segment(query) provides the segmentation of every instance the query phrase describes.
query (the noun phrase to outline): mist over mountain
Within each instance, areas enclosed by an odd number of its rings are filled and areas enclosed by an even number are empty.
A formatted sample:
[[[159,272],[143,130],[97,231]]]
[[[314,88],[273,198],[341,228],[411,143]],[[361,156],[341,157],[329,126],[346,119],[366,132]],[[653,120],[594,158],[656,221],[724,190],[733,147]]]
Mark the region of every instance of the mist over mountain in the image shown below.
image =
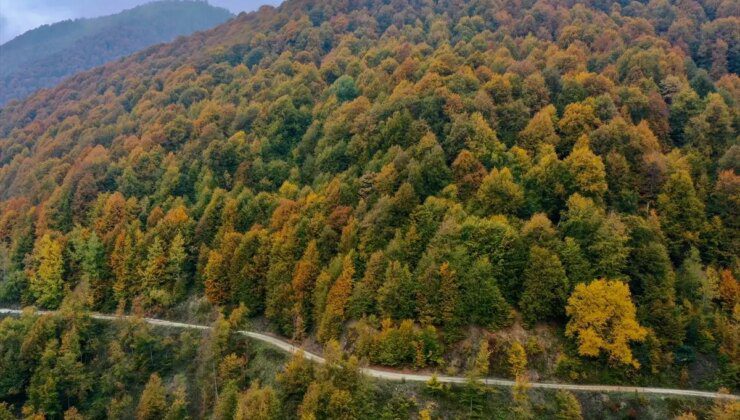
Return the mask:
[[[0,46],[0,105],[10,100],[22,98],[40,88],[53,86],[67,76],[96,66],[158,43],[170,41],[179,36],[210,28],[232,17],[228,10],[212,6],[202,1],[163,0],[135,7],[113,15],[96,18],[68,20],[30,30]]]

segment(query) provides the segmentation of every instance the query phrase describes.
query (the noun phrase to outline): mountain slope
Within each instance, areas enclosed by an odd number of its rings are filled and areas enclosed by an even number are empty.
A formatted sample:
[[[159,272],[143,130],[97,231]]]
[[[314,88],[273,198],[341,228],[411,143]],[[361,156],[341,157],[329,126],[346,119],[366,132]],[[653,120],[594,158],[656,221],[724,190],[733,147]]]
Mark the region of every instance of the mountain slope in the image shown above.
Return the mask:
[[[725,400],[738,400],[740,397],[732,394],[679,389],[633,387],[626,387],[603,385],[579,385],[556,383],[528,383],[529,388],[558,389],[607,394],[612,393],[643,394],[653,394],[673,396],[683,396]],[[263,342],[286,353],[293,354],[315,363],[326,364],[326,360],[321,356],[307,351],[279,338],[259,332],[246,330],[237,330],[236,334],[258,341]],[[427,383],[432,379],[432,375],[426,374],[417,374],[385,369],[374,369],[369,367],[360,369],[361,373],[366,376],[390,381]],[[153,318],[144,318],[140,320],[155,326],[176,329],[196,330],[203,331],[212,329],[214,327],[198,324],[192,324]],[[481,382],[486,385],[498,387],[513,387],[517,385],[515,381],[492,378],[481,378]],[[90,318],[103,321],[127,321],[126,316],[91,313]],[[436,378],[440,383],[463,384],[469,380],[465,377],[441,376]],[[11,315],[24,316],[24,310],[0,308],[0,315]],[[44,311],[37,311],[33,314],[47,315],[54,312]]]
[[[738,224],[740,83],[737,73],[738,17],[732,2],[661,2],[479,1],[305,1],[243,14],[214,29],[151,48],[78,75],[0,110],[0,300],[52,308],[78,298],[98,311],[128,310],[149,314],[243,311],[263,319],[281,335],[343,348],[377,365],[468,371],[471,377],[521,375],[528,358],[542,380],[572,378],[585,381],[737,390],[738,268],[740,228]],[[327,388],[316,388],[293,401],[327,401]]]
[[[127,10],[117,14],[98,18],[70,20],[44,26],[27,32],[0,46],[0,58],[2,62],[0,69],[0,104],[23,97],[40,88],[53,86],[65,77],[129,54],[157,43],[170,41],[176,37],[212,27],[229,19],[232,15],[227,10],[211,6],[202,1],[174,1],[168,0],[150,3]]]

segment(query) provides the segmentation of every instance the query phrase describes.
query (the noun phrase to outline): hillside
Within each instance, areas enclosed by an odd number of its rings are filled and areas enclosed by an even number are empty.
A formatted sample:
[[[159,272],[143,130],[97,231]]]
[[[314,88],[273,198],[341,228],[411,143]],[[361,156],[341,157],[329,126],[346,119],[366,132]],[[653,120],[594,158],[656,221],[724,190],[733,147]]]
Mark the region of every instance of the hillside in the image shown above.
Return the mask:
[[[328,354],[331,365],[311,363],[297,356],[289,358],[258,342],[248,341],[234,331],[241,323],[234,317],[213,321],[214,332],[186,331],[150,326],[143,319],[133,318],[105,323],[67,309],[63,314],[37,316],[29,312],[18,319],[8,318],[0,322],[0,335],[5,353],[0,365],[6,374],[0,388],[3,392],[19,378],[30,378],[31,406],[54,392],[59,392],[44,403],[44,418],[103,418],[178,419],[207,417],[245,419],[278,419],[295,418],[310,412],[310,405],[300,400],[306,388],[330,387],[339,395],[349,392],[362,398],[360,407],[326,406],[322,418],[440,418],[470,418],[483,413],[486,418],[513,418],[511,410],[512,396],[508,394],[468,388],[368,380],[361,374],[355,361],[336,352]],[[642,418],[666,418],[686,407],[691,407],[702,417],[725,413],[730,405],[724,401],[700,400],[628,395],[580,394],[586,418],[617,420],[630,416]],[[547,390],[530,390],[529,394],[538,406],[539,418],[576,419],[580,404],[569,393]],[[35,343],[49,342],[43,351],[44,369],[33,369],[32,362],[42,350]],[[64,338],[65,360],[55,365],[50,363],[59,357],[55,336]],[[15,418],[8,404],[0,401],[0,417]],[[220,360],[218,374],[210,369]],[[74,360],[87,360],[84,366]],[[63,383],[73,386],[56,388]]]
[[[69,20],[43,26],[29,31],[0,46],[0,105],[14,99],[20,99],[41,88],[53,86],[69,75],[94,67],[158,43],[167,42],[179,36],[210,28],[231,18],[231,13],[225,9],[214,7],[202,1],[186,1],[167,0],[153,2],[112,15],[97,18]]]
[[[290,0],[277,8],[266,7],[204,32],[153,47],[78,75],[0,110],[0,302],[54,308],[64,305],[106,312],[120,311],[176,319],[237,313],[275,333],[337,357],[338,348],[369,364],[470,376],[471,382],[456,401],[478,414],[492,397],[475,386],[475,378],[488,375],[511,378],[737,391],[740,380],[738,360],[740,220],[740,77],[740,13],[732,1],[621,2],[453,0],[335,1]],[[306,377],[279,398],[289,418],[376,418],[362,389],[338,380],[312,385]],[[19,383],[0,389],[0,397],[30,412],[44,411],[44,400],[30,398],[29,375],[44,364],[34,358]],[[527,396],[524,386],[503,407],[522,417],[548,417],[552,406]],[[190,407],[202,414],[219,409],[208,397]],[[71,398],[54,410],[85,407],[85,398]],[[42,340],[65,342],[59,328]],[[149,379],[135,374],[127,379],[140,388]],[[125,398],[120,387],[99,398]],[[670,405],[671,416],[695,407]],[[234,360],[210,361],[228,371]],[[230,381],[207,377],[221,389]],[[201,391],[207,382],[187,382]]]

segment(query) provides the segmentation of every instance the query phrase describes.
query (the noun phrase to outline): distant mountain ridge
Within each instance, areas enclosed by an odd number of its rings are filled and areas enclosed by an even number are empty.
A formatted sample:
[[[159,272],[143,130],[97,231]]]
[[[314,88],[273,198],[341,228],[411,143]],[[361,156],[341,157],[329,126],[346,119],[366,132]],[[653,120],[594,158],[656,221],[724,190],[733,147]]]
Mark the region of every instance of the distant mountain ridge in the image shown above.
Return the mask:
[[[68,20],[49,25],[45,25],[27,32],[0,46],[0,106],[14,99],[21,99],[39,89],[55,85],[62,79],[77,72],[88,69],[158,43],[170,41],[179,36],[210,28],[227,20],[233,16],[228,10],[213,6],[204,1],[188,0],[164,0],[146,4],[112,15],[96,18]]]

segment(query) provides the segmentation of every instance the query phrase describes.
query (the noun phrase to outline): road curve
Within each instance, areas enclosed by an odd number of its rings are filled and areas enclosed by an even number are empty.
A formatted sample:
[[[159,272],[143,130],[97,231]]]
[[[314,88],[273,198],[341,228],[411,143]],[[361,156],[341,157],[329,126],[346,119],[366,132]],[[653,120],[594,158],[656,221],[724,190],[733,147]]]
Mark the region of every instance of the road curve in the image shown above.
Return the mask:
[[[738,395],[695,390],[646,387],[601,385],[590,385],[538,382],[528,384],[532,388],[568,390],[578,392],[647,394],[658,395],[717,399],[740,400]],[[240,330],[238,333],[247,337],[267,343],[289,353],[295,353],[302,350],[304,358],[319,363],[324,363],[325,359],[317,354],[304,350],[280,338],[266,334],[252,331]],[[393,381],[426,382],[431,379],[433,375],[425,374],[404,373],[398,371],[367,368],[362,368],[361,372],[370,377]],[[209,326],[171,321],[153,318],[141,318],[151,325],[166,327],[186,329],[207,330],[212,328]],[[490,386],[511,387],[515,385],[515,381],[493,378],[485,378],[480,381]],[[437,380],[442,383],[462,384],[466,382],[468,378],[457,376],[437,376]],[[94,319],[111,321],[130,317],[95,313],[89,314]],[[0,308],[0,315],[20,315],[24,311],[15,309]],[[37,314],[46,314],[54,311],[36,310]]]

